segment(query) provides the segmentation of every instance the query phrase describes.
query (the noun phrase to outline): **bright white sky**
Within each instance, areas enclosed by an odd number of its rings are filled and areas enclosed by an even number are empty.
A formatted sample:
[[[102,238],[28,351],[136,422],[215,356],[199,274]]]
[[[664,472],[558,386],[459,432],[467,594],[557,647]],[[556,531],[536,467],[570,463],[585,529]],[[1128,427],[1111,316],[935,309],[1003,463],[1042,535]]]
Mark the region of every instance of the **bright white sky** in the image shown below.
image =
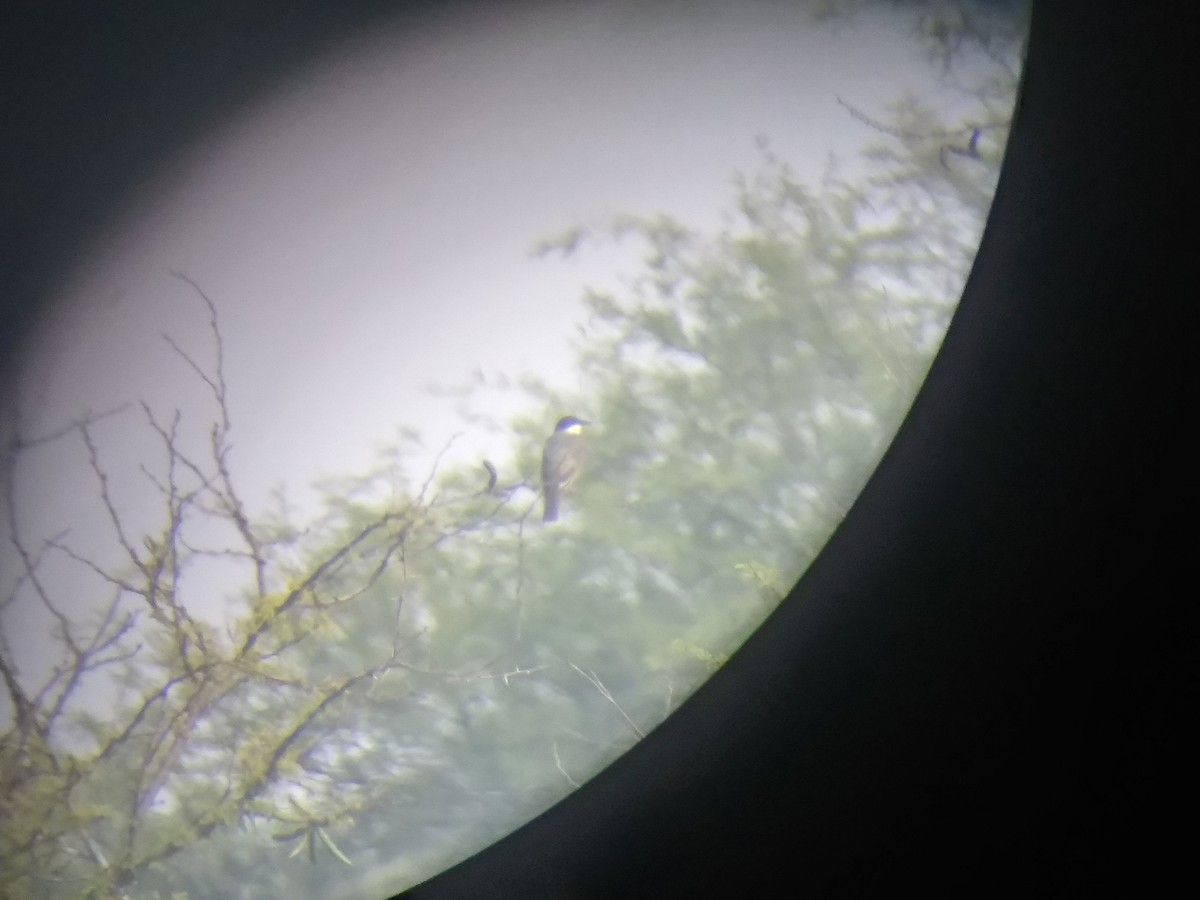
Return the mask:
[[[143,398],[165,416],[178,405],[197,427],[205,421],[194,376],[161,339],[167,331],[199,360],[211,359],[204,306],[169,270],[183,271],[216,300],[222,318],[235,441],[232,464],[253,506],[263,505],[270,489],[284,481],[296,502],[317,477],[361,472],[403,424],[418,426],[433,450],[461,426],[451,400],[430,395],[427,384],[464,384],[478,367],[487,375],[532,373],[574,389],[573,352],[582,286],[614,284],[614,254],[585,254],[582,263],[532,259],[528,251],[540,237],[619,213],[669,213],[689,225],[715,228],[733,196],[732,174],[757,167],[756,135],[765,135],[803,177],[818,180],[832,152],[847,160],[879,136],[847,114],[837,96],[874,115],[907,90],[935,98],[934,72],[915,55],[910,23],[885,10],[836,25],[815,23],[797,3],[670,4],[670,14],[631,0],[612,0],[433,23],[418,32],[377,33],[337,48],[154,175],[116,223],[64,279],[60,304],[31,345],[21,388],[25,433],[45,433],[84,413]],[[22,469],[20,514],[34,536],[72,526],[72,537],[85,541],[95,494],[75,441]],[[135,416],[97,429],[109,465],[132,472],[152,451]],[[508,440],[468,433],[457,446],[462,458],[504,458]]]

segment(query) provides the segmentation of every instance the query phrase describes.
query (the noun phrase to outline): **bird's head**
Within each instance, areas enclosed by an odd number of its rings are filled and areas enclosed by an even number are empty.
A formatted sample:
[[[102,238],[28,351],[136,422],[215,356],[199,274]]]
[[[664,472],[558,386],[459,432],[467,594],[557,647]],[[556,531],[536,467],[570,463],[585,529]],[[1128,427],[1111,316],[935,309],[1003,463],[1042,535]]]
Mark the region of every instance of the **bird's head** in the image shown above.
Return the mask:
[[[583,426],[590,424],[588,420],[581,419],[575,416],[565,416],[560,419],[555,427],[555,433],[577,434],[581,433]]]

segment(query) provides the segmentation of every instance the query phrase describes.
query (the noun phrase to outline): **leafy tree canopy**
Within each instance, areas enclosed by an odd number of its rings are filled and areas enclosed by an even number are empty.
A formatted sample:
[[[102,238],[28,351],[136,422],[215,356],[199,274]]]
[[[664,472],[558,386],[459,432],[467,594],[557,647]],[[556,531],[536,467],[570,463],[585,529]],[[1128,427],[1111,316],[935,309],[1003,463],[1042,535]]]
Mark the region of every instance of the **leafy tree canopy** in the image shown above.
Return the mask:
[[[900,98],[883,120],[845,106],[872,130],[868,176],[849,180],[832,167],[819,185],[805,183],[761,141],[761,167],[738,178],[725,227],[708,235],[666,216],[617,218],[607,229],[574,229],[538,245],[543,256],[584,254],[598,241],[638,242],[642,262],[620,292],[590,292],[578,361],[587,394],[567,395],[531,378],[519,387],[538,400],[542,413],[503,423],[515,446],[512,471],[440,466],[418,480],[406,475],[407,440],[382,455],[378,468],[327,486],[322,516],[302,526],[285,513],[252,518],[237,486],[217,305],[193,284],[211,314],[212,353],[175,349],[210,392],[200,449],[180,436],[201,412],[137,407],[80,419],[52,436],[16,435],[4,458],[5,514],[21,571],[3,609],[34,602],[49,620],[62,655],[47,679],[34,684],[12,665],[8,632],[0,656],[11,720],[0,738],[0,884],[11,897],[333,896],[342,887],[394,891],[461,857],[548,806],[645,735],[725,660],[803,572],[855,498],[903,417],[949,322],[990,203],[1011,115],[1023,18],[983,6],[930,3],[925,6],[919,34],[949,74],[969,44],[992,64],[972,64],[975,111],[950,122],[914,97]],[[87,455],[114,540],[112,562],[87,556],[62,536],[29,535],[21,516],[21,468],[34,453],[75,440]],[[564,411],[596,421],[588,468],[560,524],[544,527],[534,512],[542,439]],[[141,464],[162,515],[149,530],[132,527],[102,451],[104,428],[112,419],[153,433],[161,453]],[[228,621],[213,624],[194,615],[193,564],[213,554],[236,561],[245,580]],[[66,560],[90,570],[107,593],[92,622],[71,621],[48,573]],[[114,714],[90,713],[86,688],[101,681],[117,694]]]

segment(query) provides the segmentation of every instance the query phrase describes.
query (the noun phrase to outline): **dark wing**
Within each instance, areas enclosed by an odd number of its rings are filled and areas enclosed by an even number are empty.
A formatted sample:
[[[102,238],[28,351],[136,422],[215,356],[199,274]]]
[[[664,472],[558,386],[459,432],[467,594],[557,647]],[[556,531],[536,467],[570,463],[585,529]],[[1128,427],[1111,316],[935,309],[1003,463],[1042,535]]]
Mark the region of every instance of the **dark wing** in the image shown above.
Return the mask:
[[[568,487],[578,476],[585,460],[585,445],[581,436],[560,433],[553,436],[546,443],[543,455],[542,476],[544,486]]]
[[[554,521],[558,515],[560,491],[568,487],[578,476],[582,469],[585,458],[585,445],[581,436],[562,433],[557,433],[547,440],[544,449],[542,463],[542,476],[544,495],[544,521]]]

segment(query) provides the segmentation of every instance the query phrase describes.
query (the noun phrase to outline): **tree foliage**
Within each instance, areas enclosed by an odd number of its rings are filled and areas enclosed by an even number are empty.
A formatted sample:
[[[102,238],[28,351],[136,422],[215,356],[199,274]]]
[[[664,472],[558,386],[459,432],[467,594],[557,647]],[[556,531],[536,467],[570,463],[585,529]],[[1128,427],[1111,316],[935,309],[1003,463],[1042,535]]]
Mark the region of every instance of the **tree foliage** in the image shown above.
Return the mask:
[[[208,408],[159,412],[144,404],[80,418],[50,436],[15,435],[3,459],[6,526],[20,568],[3,611],[33,602],[46,616],[62,655],[47,677],[35,683],[16,668],[7,631],[0,664],[12,718],[0,738],[0,884],[6,897],[332,896],[344,884],[390,891],[460,857],[550,804],[647,733],[723,661],[802,573],[851,504],[909,406],[949,320],[990,204],[1015,90],[1017,40],[990,32],[976,111],[951,123],[914,98],[901,98],[883,119],[846,107],[873,135],[867,178],[847,179],[832,168],[820,185],[805,184],[763,141],[760,170],[738,178],[726,225],[717,234],[702,234],[667,216],[618,218],[609,229],[575,230],[540,244],[541,255],[586,253],[594,241],[640,242],[643,261],[622,291],[585,296],[589,318],[578,358],[587,396],[564,395],[533,379],[524,385],[545,412],[502,424],[514,437],[513,471],[440,466],[416,480],[405,469],[412,445],[401,440],[375,469],[327,486],[322,516],[302,527],[286,514],[252,516],[239,488],[217,307],[193,284],[212,319],[210,356],[174,349],[208,393]],[[31,455],[71,440],[85,453],[112,539],[108,553],[86,553],[66,535],[30,535],[22,518],[21,469]],[[569,410],[596,420],[588,469],[560,525],[545,528],[532,514],[541,443],[555,417]],[[152,526],[135,525],[100,437],[113,421],[153,436],[158,452],[133,466],[160,513]],[[244,584],[222,623],[196,616],[195,564],[215,556],[238,564]],[[49,573],[66,562],[89,571],[107,592],[91,621],[73,620]],[[923,32],[948,60],[976,26],[968,15],[937,24],[931,13]],[[112,714],[92,713],[87,690],[99,684],[114,697]],[[385,864],[387,883],[358,882],[355,871]],[[202,419],[203,441],[185,437]]]

